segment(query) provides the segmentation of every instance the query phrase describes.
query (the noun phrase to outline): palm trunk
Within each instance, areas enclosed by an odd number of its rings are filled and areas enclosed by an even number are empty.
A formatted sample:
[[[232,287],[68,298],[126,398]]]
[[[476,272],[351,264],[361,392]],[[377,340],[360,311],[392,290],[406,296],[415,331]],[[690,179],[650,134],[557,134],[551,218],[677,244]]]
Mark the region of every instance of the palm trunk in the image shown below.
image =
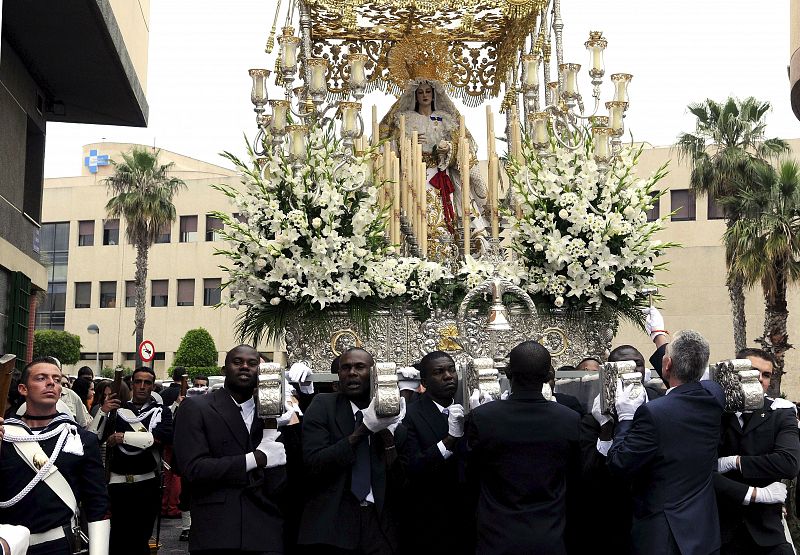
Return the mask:
[[[136,244],[137,253],[136,260],[135,284],[136,290],[135,327],[136,353],[136,365],[140,367],[143,363],[138,352],[139,346],[144,339],[144,328],[146,316],[146,285],[148,269],[148,246],[143,240],[139,239]]]
[[[788,330],[787,326],[788,312],[786,297],[786,270],[784,262],[779,262],[773,270],[776,275],[776,287],[773,295],[765,294],[765,310],[764,335],[758,341],[766,351],[772,353],[775,358],[775,365],[771,382],[767,394],[774,397],[780,396],[782,375],[784,374],[785,352],[793,347],[788,343]]]
[[[730,276],[728,282],[728,287],[731,304],[733,327],[734,351],[738,352],[746,347],[747,343],[746,336],[746,324],[745,303],[743,279],[738,276]]]

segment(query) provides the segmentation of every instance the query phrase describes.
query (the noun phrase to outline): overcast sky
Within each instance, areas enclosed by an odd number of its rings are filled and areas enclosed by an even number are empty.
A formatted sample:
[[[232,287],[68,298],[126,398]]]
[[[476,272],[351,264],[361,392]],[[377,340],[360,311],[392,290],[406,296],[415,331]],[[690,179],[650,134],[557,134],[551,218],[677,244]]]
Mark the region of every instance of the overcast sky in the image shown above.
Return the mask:
[[[772,0],[756,4],[739,0],[562,0],[565,61],[588,65],[588,55],[583,46],[590,30],[602,30],[610,43],[605,53],[606,75],[623,71],[633,74],[626,125],[637,141],[647,141],[655,145],[671,145],[678,133],[693,129],[693,119],[686,111],[687,104],[710,98],[721,101],[731,95],[769,101],[774,108],[768,117],[768,136],[800,138],[800,124],[790,110],[787,65],[789,61],[789,0]],[[274,67],[274,56],[268,57],[263,51],[277,0],[194,0],[190,3],[176,0],[152,1],[147,97],[150,109],[149,128],[136,128],[52,123],[48,125],[45,177],[80,175],[81,145],[99,141],[132,142],[157,146],[209,162],[228,165],[218,154],[221,150],[244,151],[242,134],[254,135],[254,116],[249,98],[250,83],[248,67]],[[365,114],[369,114],[369,104],[379,104],[379,118],[393,101],[372,93],[365,98]],[[485,137],[484,117],[471,117],[468,124],[475,137]],[[584,68],[580,87],[585,97],[589,97],[589,79]],[[611,85],[606,82],[603,101],[611,99]]]

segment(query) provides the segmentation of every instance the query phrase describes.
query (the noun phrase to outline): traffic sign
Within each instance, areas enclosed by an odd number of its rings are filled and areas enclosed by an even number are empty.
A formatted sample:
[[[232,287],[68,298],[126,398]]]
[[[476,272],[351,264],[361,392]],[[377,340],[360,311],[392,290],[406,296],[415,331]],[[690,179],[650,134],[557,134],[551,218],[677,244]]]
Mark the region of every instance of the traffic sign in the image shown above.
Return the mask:
[[[139,356],[143,362],[151,362],[155,357],[155,349],[153,343],[149,340],[145,340],[139,345],[138,352]]]

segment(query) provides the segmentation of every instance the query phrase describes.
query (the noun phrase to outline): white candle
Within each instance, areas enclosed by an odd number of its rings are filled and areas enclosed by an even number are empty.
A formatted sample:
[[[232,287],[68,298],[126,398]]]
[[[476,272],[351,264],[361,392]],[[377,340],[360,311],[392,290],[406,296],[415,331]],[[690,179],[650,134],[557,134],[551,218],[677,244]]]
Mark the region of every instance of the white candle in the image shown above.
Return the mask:
[[[614,135],[619,136],[623,135],[624,129],[623,116],[626,106],[625,102],[616,101],[606,102],[606,107],[609,111],[609,125]]]
[[[309,91],[312,95],[325,94],[327,90],[326,74],[328,66],[327,60],[320,58],[311,58],[306,62],[310,69],[311,75]]]
[[[357,130],[357,115],[361,108],[361,104],[356,102],[340,101],[338,105],[340,110],[342,121],[342,134],[355,134]]]
[[[350,53],[347,57],[350,73],[349,80],[349,84],[354,87],[363,87],[366,83],[365,68],[365,64],[368,58],[366,54],[358,53]]]
[[[272,109],[272,115],[271,126],[273,130],[278,133],[283,133],[287,122],[287,112],[290,106],[289,100],[273,100],[269,102]]]
[[[597,161],[604,162],[610,158],[609,149],[609,137],[612,131],[606,127],[594,127],[592,130],[594,155]]]
[[[271,72],[266,69],[250,69],[249,74],[252,78],[251,101],[255,106],[263,106],[267,98],[267,93],[266,80]]]
[[[543,147],[549,143],[548,120],[548,114],[545,112],[536,112],[531,114],[533,125],[534,144],[539,147]]]
[[[574,97],[577,93],[577,74],[580,69],[580,64],[568,63],[559,65],[559,69],[561,72],[562,80],[564,84],[564,93],[569,98]]]
[[[602,32],[592,31],[590,33],[589,40],[585,43],[585,47],[589,50],[591,55],[592,70],[599,78],[604,73],[603,58],[603,52],[607,45],[607,40],[602,37]]]
[[[306,158],[306,134],[308,130],[308,127],[304,125],[293,125],[286,127],[289,134],[290,144],[290,152],[293,157],[303,160]]]
[[[293,36],[294,29],[291,27],[284,27],[283,32],[284,32],[283,36],[279,37],[278,41],[280,45],[281,55],[281,64],[282,68],[293,71],[297,64],[297,48],[301,41],[299,37]]]
[[[631,74],[619,73],[621,74],[612,74],[611,79],[615,86],[615,92],[613,100],[619,102],[626,102],[628,98],[627,88],[632,78]]]
[[[539,70],[539,63],[538,54],[526,54],[522,56],[523,84],[529,88],[536,88],[539,84],[539,78],[538,74]]]

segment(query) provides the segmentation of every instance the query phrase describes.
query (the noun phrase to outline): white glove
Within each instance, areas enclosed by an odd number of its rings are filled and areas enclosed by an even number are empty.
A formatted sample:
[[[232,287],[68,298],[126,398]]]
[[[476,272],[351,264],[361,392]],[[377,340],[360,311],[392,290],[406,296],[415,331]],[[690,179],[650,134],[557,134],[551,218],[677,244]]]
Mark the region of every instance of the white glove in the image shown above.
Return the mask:
[[[398,377],[407,380],[420,380],[420,371],[413,367],[400,367],[397,371]]]
[[[781,482],[775,482],[763,488],[756,488],[755,503],[766,504],[782,504],[785,502],[787,494],[787,486]]]
[[[289,424],[294,414],[298,414],[298,416],[302,416],[302,412],[299,407],[291,401],[287,399],[285,403],[286,410],[277,420],[278,428]]]
[[[29,547],[30,533],[29,529],[23,526],[6,524],[0,524],[0,535],[9,545],[11,554],[26,553]],[[106,547],[105,551],[96,551],[100,555],[107,555],[107,536],[106,539]]]
[[[312,368],[303,362],[297,362],[291,366],[287,373],[288,381],[299,384],[301,392],[308,394],[314,393],[314,385],[310,377],[313,373]]]
[[[659,310],[654,307],[641,309],[645,316],[645,328],[647,332],[653,340],[660,335],[666,335],[664,319]]]
[[[600,397],[599,395],[595,397],[592,406],[591,413],[592,415],[601,427],[607,423],[611,421],[611,417],[607,415],[601,413],[601,408]]]
[[[640,391],[638,395],[631,399],[631,394],[634,388],[638,384],[633,384],[623,387],[621,380],[617,380],[616,401],[616,410],[619,421],[632,420],[637,408],[646,402],[646,394],[644,389],[640,387]]]
[[[267,458],[266,468],[272,468],[278,466],[285,465],[287,461],[286,450],[284,444],[276,441],[273,441],[260,444],[258,450],[262,451],[266,456]]]
[[[110,523],[110,519],[96,521],[88,523],[89,552],[93,555],[108,555],[109,551]]]
[[[400,413],[392,417],[378,417],[375,412],[375,399],[373,398],[367,408],[362,411],[364,424],[370,432],[376,433],[388,428],[392,434],[405,415],[405,400],[401,396],[400,401]]]
[[[453,437],[458,438],[464,436],[464,422],[465,416],[463,407],[458,404],[451,404],[449,408],[448,421],[448,434]]]
[[[470,410],[473,410],[479,406],[494,400],[490,395],[482,392],[478,389],[474,389],[469,399]]]
[[[506,400],[508,399],[510,395],[510,391],[508,390],[506,390],[501,393],[500,400]]]
[[[737,462],[738,456],[726,456],[718,458],[718,472],[723,474],[732,470],[736,469],[738,466]]]
[[[264,429],[262,432],[262,439],[260,445],[266,442],[272,442],[277,441],[281,434],[280,430],[274,429]]]

